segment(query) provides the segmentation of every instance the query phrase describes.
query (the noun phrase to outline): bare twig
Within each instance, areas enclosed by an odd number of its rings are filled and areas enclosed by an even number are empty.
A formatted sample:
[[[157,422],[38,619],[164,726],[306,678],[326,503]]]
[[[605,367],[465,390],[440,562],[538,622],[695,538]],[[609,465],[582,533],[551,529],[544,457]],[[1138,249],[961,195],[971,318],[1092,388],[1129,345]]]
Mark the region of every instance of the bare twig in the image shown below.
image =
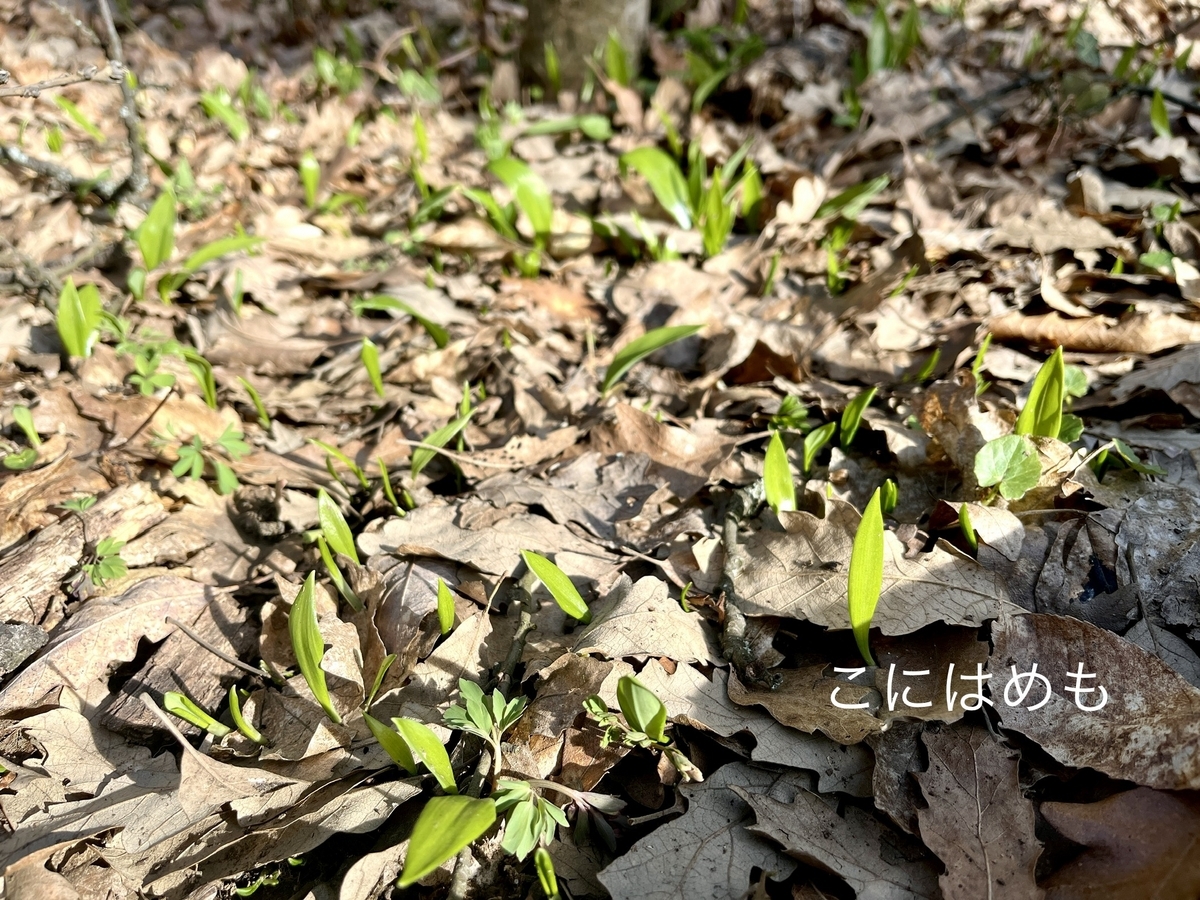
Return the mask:
[[[0,86],[0,98],[11,97],[36,98],[45,90],[95,80],[104,71],[91,64],[75,73],[25,85],[16,84]]]
[[[106,203],[114,199],[122,192],[123,183],[81,177],[62,166],[30,156],[18,147],[0,144],[0,162],[9,162],[27,169],[44,178],[60,188],[75,193],[93,193]]]
[[[141,130],[136,107],[136,96],[127,76],[123,50],[108,0],[99,0],[98,4],[108,36],[110,58],[114,69],[120,68],[120,84],[123,100],[119,113],[127,131],[131,157],[131,171],[122,188],[135,196],[141,194],[148,184],[144,153],[141,138]]]
[[[183,633],[205,649],[224,661],[241,669],[259,676],[264,675],[262,671],[224,652],[210,644],[188,626],[173,617],[167,616],[166,621],[180,629]]]

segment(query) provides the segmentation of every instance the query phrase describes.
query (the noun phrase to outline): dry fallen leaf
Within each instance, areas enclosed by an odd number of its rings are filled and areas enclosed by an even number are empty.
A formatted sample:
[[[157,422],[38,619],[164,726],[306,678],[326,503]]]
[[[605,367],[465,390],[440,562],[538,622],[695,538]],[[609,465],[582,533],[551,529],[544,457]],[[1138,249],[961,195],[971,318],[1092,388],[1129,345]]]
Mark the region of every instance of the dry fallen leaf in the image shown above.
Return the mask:
[[[1043,802],[1041,812],[1049,824],[1070,840],[1087,848],[1045,880],[1046,900],[1141,900],[1151,897],[1161,900],[1191,900],[1200,895],[1200,868],[1195,865],[1200,838],[1200,802],[1194,794],[1156,791],[1139,787],[1094,803]]]
[[[731,789],[750,805],[757,822],[747,830],[778,843],[791,855],[835,873],[844,879],[856,893],[857,900],[910,900],[940,897],[934,862],[911,837],[894,832],[858,807],[847,805],[842,816],[837,809],[837,804],[807,790],[799,790],[791,803],[739,785],[733,785]]]
[[[1072,618],[1035,614],[1004,616],[992,628],[994,650],[989,664],[995,708],[1004,726],[1028,736],[1058,761],[1076,768],[1091,767],[1113,777],[1156,788],[1181,790],[1200,788],[1200,692],[1156,657],[1111,632]],[[1049,693],[1041,681],[1023,677],[1034,670],[1049,681]],[[1045,696],[1048,702],[1034,710]]]
[[[682,785],[680,791],[688,801],[687,814],[664,824],[599,873],[599,879],[614,900],[723,900],[742,896],[750,886],[754,866],[774,873],[778,880],[786,877],[794,865],[766,841],[747,830],[750,809],[730,791],[730,787],[754,790],[754,796],[788,802],[809,783],[809,777],[799,773],[774,773],[740,763],[729,763],[702,783]],[[648,885],[646,877],[652,873],[653,886]]]
[[[1001,747],[986,729],[976,726],[950,728],[922,735],[929,754],[929,770],[915,775],[928,806],[918,811],[921,837],[947,868],[938,880],[945,900],[985,897],[1018,900],[1037,900],[1043,896],[1033,877],[1041,847],[1034,835],[1034,806],[1022,796],[1019,784],[1016,754]]]
[[[138,583],[119,597],[94,599],[62,626],[38,657],[0,691],[0,712],[7,713],[52,702],[62,688],[70,688],[78,694],[87,708],[93,706],[108,693],[107,674],[112,662],[132,659],[141,640],[160,641],[175,629],[165,620],[169,616],[184,621],[194,620],[199,611],[213,600],[212,588],[177,577],[162,576]]]
[[[803,619],[829,628],[848,629],[850,625],[846,596],[850,551],[861,514],[851,505],[836,499],[828,501],[824,520],[805,512],[785,513],[782,517],[787,533],[763,531],[749,537],[744,547],[750,563],[736,584],[746,615],[775,615]],[[872,625],[888,635],[907,634],[939,620],[956,625],[979,625],[997,615],[1008,599],[1002,580],[943,541],[932,550],[910,559],[893,531],[884,532],[885,545],[883,587]]]

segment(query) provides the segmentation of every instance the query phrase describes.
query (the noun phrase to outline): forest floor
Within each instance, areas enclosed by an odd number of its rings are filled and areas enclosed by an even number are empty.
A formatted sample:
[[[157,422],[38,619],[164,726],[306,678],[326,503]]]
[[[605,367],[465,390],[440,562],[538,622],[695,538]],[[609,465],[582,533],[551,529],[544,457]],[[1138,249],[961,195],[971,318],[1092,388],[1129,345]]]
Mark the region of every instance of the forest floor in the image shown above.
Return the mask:
[[[896,4],[700,2],[654,23],[641,67],[610,42],[578,94],[521,83],[514,61],[523,10],[506,2],[290,21],[249,0],[119,7],[0,0],[0,498],[0,860],[7,898],[609,897],[616,898],[1179,898],[1200,896],[1200,233],[1196,18],[1157,2]]]

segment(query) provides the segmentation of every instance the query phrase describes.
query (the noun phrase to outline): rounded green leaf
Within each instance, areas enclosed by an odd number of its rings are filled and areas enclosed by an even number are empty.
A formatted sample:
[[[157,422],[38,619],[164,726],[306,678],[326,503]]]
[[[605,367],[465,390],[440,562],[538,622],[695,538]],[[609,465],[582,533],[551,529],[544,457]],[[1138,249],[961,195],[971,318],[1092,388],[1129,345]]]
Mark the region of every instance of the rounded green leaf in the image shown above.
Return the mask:
[[[864,660],[870,665],[876,665],[869,651],[868,638],[871,622],[880,596],[882,585],[884,553],[884,528],[881,510],[880,490],[876,489],[863,514],[854,539],[848,573],[848,597],[849,617],[857,645]]]
[[[683,325],[657,328],[632,341],[617,352],[606,371],[602,386],[602,393],[607,393],[636,363],[655,352],[670,344],[695,334],[702,329],[703,325]]]
[[[567,614],[584,623],[590,622],[591,615],[585,602],[574,585],[562,570],[547,558],[533,551],[522,550],[521,555],[527,566],[546,587],[557,603]]]
[[[1030,441],[1023,436],[1014,434],[1004,436],[988,442],[977,452],[974,464],[975,477],[981,487],[997,486],[1002,496],[1008,499],[1018,499],[1037,485],[1041,471],[1041,464],[1037,453]]]
[[[433,798],[427,803],[416,823],[410,841],[403,871],[397,884],[402,889],[407,888],[446,862],[487,831],[495,823],[496,813],[494,803],[490,800],[455,795]]]
[[[135,240],[143,258],[143,264],[147,270],[153,270],[168,260],[173,252],[176,220],[176,199],[172,191],[164,190],[159,196],[141,225],[135,233]]]
[[[617,695],[618,703],[622,712],[631,728],[641,732],[658,743],[665,743],[665,726],[667,718],[667,709],[654,692],[633,676],[623,676],[618,680]]]

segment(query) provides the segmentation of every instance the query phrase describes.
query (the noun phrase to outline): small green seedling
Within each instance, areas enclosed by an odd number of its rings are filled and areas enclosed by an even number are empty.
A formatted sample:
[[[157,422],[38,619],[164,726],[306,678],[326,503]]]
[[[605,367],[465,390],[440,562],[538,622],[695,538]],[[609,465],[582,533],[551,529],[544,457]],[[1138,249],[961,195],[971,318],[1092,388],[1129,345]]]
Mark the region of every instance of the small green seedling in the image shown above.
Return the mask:
[[[397,658],[396,654],[392,653],[384,657],[376,673],[373,685],[363,702],[362,707],[364,711],[370,709],[388,671],[395,662]]]
[[[989,332],[985,334],[975,358],[971,366],[971,372],[975,379],[976,386],[975,391],[977,397],[982,395],[990,385],[991,383],[981,378],[981,374],[987,352],[993,339],[993,333]]]
[[[493,797],[498,813],[508,813],[501,848],[522,862],[537,845],[547,845],[553,841],[557,827],[568,827],[567,817],[560,808],[537,793],[528,781],[509,779],[500,779]]]
[[[1035,377],[1027,400],[1014,426],[1014,434],[1058,438],[1062,425],[1063,407],[1065,396],[1065,376],[1062,347],[1060,345],[1042,365]]]
[[[881,509],[880,489],[876,489],[862,516],[853,543],[848,575],[848,598],[849,618],[858,648],[865,662],[870,666],[876,665],[869,650],[869,631],[882,588],[884,553],[884,527]]]
[[[892,478],[887,478],[881,487],[881,511],[884,516],[891,515],[895,510],[899,499],[897,483]]]
[[[457,787],[449,757],[441,741],[429,726],[410,718],[396,717],[392,719],[395,730],[389,729],[381,722],[364,713],[364,718],[373,735],[396,764],[411,774],[416,774],[418,763],[422,764],[436,779],[443,790],[451,794],[457,793]]]
[[[108,580],[115,579],[125,576],[128,571],[127,564],[119,554],[126,541],[106,538],[96,544],[94,556],[94,561],[82,564],[81,569],[93,585],[97,587],[103,587]]]
[[[811,472],[817,456],[824,447],[832,438],[838,427],[838,422],[830,422],[811,431],[805,437],[803,448],[803,461],[804,471],[806,475]]]
[[[341,511],[322,487],[318,492],[318,518],[322,533],[329,546],[336,552],[352,560],[356,565],[360,564],[352,533]]]
[[[683,229],[691,229],[693,222],[688,183],[676,161],[659,148],[649,146],[636,148],[622,155],[619,161],[622,169],[626,167],[634,169],[645,179],[658,201]]]
[[[335,561],[330,551],[324,535],[318,535],[317,540],[319,554],[330,578],[338,592],[356,612],[362,612],[365,608],[362,602],[356,595]]]
[[[200,99],[201,107],[208,118],[218,121],[224,126],[232,139],[236,142],[240,142],[250,134],[250,125],[245,115],[234,106],[234,99],[225,87],[219,86],[211,90],[202,92]]]
[[[306,206],[310,209],[315,209],[321,178],[321,169],[320,164],[311,150],[307,150],[302,156],[298,164],[298,173],[303,188]]]
[[[223,452],[228,458],[235,461],[250,454],[250,447],[245,442],[243,433],[229,424],[215,443],[207,445],[197,434],[190,442],[177,447],[178,460],[172,468],[172,474],[178,477],[202,478],[208,464],[212,466],[217,482],[218,493],[228,495],[237,489],[239,482],[233,469],[218,456],[218,450]],[[168,442],[159,438],[156,443],[163,447]]]
[[[1168,110],[1161,90],[1155,89],[1152,97],[1150,109],[1150,119],[1151,125],[1156,135],[1162,138],[1169,139],[1173,136]]]
[[[37,461],[39,455],[37,448],[43,443],[33,423],[31,411],[27,406],[18,405],[13,408],[12,413],[15,422],[25,435],[30,446],[24,450],[8,453],[4,456],[2,461],[5,468],[16,471],[27,469]]]
[[[772,430],[792,430],[805,432],[811,429],[812,425],[808,420],[807,410],[798,398],[792,395],[786,395],[781,402],[778,411],[768,419],[768,427]]]
[[[548,851],[543,847],[538,847],[535,851],[534,859],[535,867],[542,890],[548,900],[556,900],[560,895],[553,861]]]
[[[765,457],[763,479],[765,496],[769,506],[777,515],[782,511],[796,511],[796,494],[785,446],[778,432],[772,435]]]
[[[958,518],[961,531],[966,542],[972,553],[978,553],[978,536],[974,528],[970,515],[969,509],[966,503],[960,505],[958,513]]]
[[[491,828],[496,819],[496,805],[492,799],[476,799],[461,795],[434,797],[426,804],[414,827],[409,843],[403,870],[397,883],[401,890],[409,887],[452,858]]]
[[[535,247],[539,250],[545,250],[548,245],[552,223],[553,205],[551,193],[544,180],[524,163],[509,155],[489,163],[489,169],[511,192],[517,204],[528,218],[535,234]]]
[[[378,350],[374,343],[368,338],[363,338],[360,354],[362,361],[375,392],[381,398],[385,396]]]
[[[265,747],[271,744],[243,715],[241,704],[243,699],[235,685],[230,687],[228,698],[231,716],[237,729],[241,734],[254,743]]]
[[[257,414],[259,423],[262,428],[269,431],[271,426],[271,418],[258,392],[248,380],[239,375],[238,380],[247,392],[249,396]]]
[[[873,399],[877,391],[877,387],[871,387],[859,394],[847,404],[840,421],[840,443],[843,448],[848,448],[852,443],[858,431],[864,412]]]
[[[384,494],[397,516],[402,518],[406,516],[407,510],[401,505],[393,488],[391,481],[389,472],[382,456],[377,458],[376,462],[379,469],[382,483],[382,487]]]
[[[240,897],[247,898],[253,896],[259,888],[264,886],[273,887],[279,885],[280,873],[277,869],[273,871],[259,875],[256,879],[247,886],[234,888],[234,894]]]
[[[134,365],[135,371],[129,377],[130,383],[137,387],[142,396],[152,396],[160,389],[172,387],[176,382],[175,374],[157,371],[163,354],[159,349],[152,347],[146,347],[134,355]]]
[[[974,473],[980,486],[986,488],[994,487],[1003,498],[1016,501],[1036,486],[1041,474],[1041,464],[1039,456],[1031,441],[1023,435],[1014,434],[1001,437],[988,442],[977,452],[974,463]]]
[[[63,347],[69,356],[85,358],[90,356],[97,337],[102,317],[102,305],[96,285],[89,284],[77,289],[73,279],[69,277],[61,290],[56,316],[56,325]]]
[[[453,595],[443,579],[439,577],[437,584],[437,610],[440,632],[444,636],[450,633],[453,628],[455,620],[455,607]]]
[[[102,145],[106,143],[106,139],[103,133],[73,102],[63,96],[54,96],[52,99],[55,104],[66,113],[77,126],[91,137],[97,144]]]
[[[186,696],[178,692],[168,691],[163,694],[163,709],[206,731],[218,740],[231,733],[232,729],[216,720]]]
[[[609,710],[604,700],[595,694],[582,703],[585,710],[604,731],[601,744],[603,748],[612,743],[662,750],[684,781],[703,782],[703,774],[666,736],[667,709],[654,692],[633,676],[622,676],[618,682],[617,693],[618,705],[625,720],[624,724]]]
[[[315,606],[315,573],[310,572],[295,599],[288,620],[289,632],[294,652],[302,675],[310,690],[330,720],[339,725],[342,720],[334,706],[326,682],[325,673],[320,665],[325,653],[325,644],[319,629]]]
[[[364,489],[370,489],[370,483],[363,469],[352,459],[336,447],[315,439],[309,439],[309,442],[327,453],[326,466],[332,477],[340,483],[341,479],[333,469],[332,460],[335,459],[349,469],[355,476]]]
[[[617,352],[606,371],[601,388],[602,394],[606,395],[633,366],[655,352],[675,342],[694,335],[702,329],[702,325],[663,326],[652,330],[632,341]]]
[[[411,459],[410,475],[414,480],[420,473],[433,459],[437,452],[436,448],[442,448],[463,430],[469,422],[474,412],[472,410],[466,414],[458,417],[425,438],[422,443],[430,446],[414,448]]]
[[[591,614],[585,602],[574,585],[563,571],[549,559],[533,551],[522,550],[521,555],[527,567],[545,586],[561,609],[566,613],[584,624],[590,622]]]
[[[465,679],[459,679],[460,704],[451,705],[442,715],[446,726],[476,735],[489,744],[492,752],[492,770],[494,774],[501,771],[501,742],[503,734],[518,720],[525,708],[527,701],[525,697],[518,697],[507,701],[502,693],[497,689],[492,692],[489,703],[478,684]]]

